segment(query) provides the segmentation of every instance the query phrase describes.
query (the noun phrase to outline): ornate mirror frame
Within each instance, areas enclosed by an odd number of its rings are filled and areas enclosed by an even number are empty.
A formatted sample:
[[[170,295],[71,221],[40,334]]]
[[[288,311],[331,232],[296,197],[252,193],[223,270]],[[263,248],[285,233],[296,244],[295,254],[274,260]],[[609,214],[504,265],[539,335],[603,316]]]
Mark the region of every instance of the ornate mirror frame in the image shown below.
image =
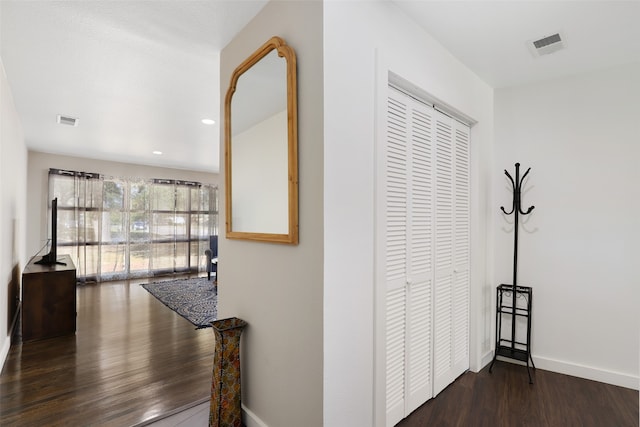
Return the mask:
[[[226,237],[230,239],[248,240],[289,244],[298,244],[299,231],[298,216],[298,190],[297,117],[297,68],[295,51],[281,38],[274,36],[265,43],[235,69],[231,77],[230,85],[225,97],[225,185]],[[232,138],[231,113],[232,99],[235,92],[239,78],[273,50],[276,50],[279,57],[283,57],[286,61],[287,110],[288,156],[288,232],[284,234],[277,234],[269,232],[250,232],[234,229],[233,220],[232,192],[233,188],[232,175]]]

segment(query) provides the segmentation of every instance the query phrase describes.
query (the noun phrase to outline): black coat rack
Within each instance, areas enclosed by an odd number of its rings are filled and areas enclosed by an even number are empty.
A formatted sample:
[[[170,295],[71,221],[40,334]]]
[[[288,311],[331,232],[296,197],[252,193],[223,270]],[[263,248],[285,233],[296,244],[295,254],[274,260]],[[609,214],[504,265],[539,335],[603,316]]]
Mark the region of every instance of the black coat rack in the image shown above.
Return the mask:
[[[517,285],[517,276],[519,216],[530,214],[536,206],[531,206],[524,212],[521,205],[521,190],[523,181],[530,172],[530,167],[520,178],[520,163],[515,163],[515,180],[506,169],[505,174],[509,179],[512,185],[513,197],[512,208],[508,213],[502,205],[500,210],[506,215],[514,215],[514,245],[513,268],[513,281],[511,285],[502,284],[497,287],[496,307],[496,347],[493,360],[488,371],[491,372],[497,356],[518,360],[526,363],[529,382],[533,383],[529,367],[529,359],[533,368],[535,368],[531,354],[531,320],[532,298],[532,288]],[[526,341],[521,342],[516,339],[516,321],[517,317],[525,317],[527,322]],[[511,321],[511,333],[510,338],[502,338],[502,319],[510,317]],[[524,298],[525,304],[519,307],[517,301],[519,297]],[[512,298],[509,304],[509,297]]]

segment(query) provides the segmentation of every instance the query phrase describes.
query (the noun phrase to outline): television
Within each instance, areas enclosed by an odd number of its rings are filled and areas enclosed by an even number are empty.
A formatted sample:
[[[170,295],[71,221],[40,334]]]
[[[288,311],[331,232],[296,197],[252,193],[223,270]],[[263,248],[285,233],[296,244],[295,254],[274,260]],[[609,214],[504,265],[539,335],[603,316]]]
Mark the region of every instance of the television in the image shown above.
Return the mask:
[[[50,252],[42,257],[41,259],[35,262],[35,264],[46,265],[66,265],[66,263],[57,260],[57,198],[54,198],[51,203],[51,235]]]

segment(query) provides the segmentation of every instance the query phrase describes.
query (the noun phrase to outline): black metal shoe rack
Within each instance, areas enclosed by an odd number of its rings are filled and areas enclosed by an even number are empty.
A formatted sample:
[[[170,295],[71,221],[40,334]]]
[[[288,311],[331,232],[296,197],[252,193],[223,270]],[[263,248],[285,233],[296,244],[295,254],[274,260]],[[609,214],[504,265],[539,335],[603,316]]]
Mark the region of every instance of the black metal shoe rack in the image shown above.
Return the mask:
[[[502,284],[497,287],[496,302],[496,340],[494,356],[488,372],[491,372],[494,364],[498,356],[526,362],[529,383],[533,384],[529,363],[531,360],[531,365],[535,371],[535,367],[531,354],[531,325],[532,303],[532,287],[517,286],[517,266],[518,244],[519,215],[529,215],[535,206],[530,207],[524,212],[521,207],[521,189],[522,183],[529,172],[530,168],[520,178],[519,173],[520,163],[515,163],[515,179],[505,170],[504,172],[511,182],[513,191],[513,202],[511,211],[507,212],[502,206],[501,211],[507,215],[514,215],[514,245],[513,284]],[[526,318],[526,339],[520,342],[516,337],[516,326],[518,318]],[[511,331],[507,338],[503,338],[502,322],[510,319]]]

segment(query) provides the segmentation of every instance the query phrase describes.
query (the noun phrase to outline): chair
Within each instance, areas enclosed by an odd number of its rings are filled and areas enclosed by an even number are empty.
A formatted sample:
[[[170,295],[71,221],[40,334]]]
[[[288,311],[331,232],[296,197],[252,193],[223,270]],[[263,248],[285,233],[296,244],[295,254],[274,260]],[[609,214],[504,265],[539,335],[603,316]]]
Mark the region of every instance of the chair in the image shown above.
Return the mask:
[[[218,235],[214,235],[210,237],[210,244],[209,248],[205,250],[205,254],[207,258],[207,274],[208,280],[211,280],[211,274],[213,271],[217,282],[217,274],[218,252]]]

